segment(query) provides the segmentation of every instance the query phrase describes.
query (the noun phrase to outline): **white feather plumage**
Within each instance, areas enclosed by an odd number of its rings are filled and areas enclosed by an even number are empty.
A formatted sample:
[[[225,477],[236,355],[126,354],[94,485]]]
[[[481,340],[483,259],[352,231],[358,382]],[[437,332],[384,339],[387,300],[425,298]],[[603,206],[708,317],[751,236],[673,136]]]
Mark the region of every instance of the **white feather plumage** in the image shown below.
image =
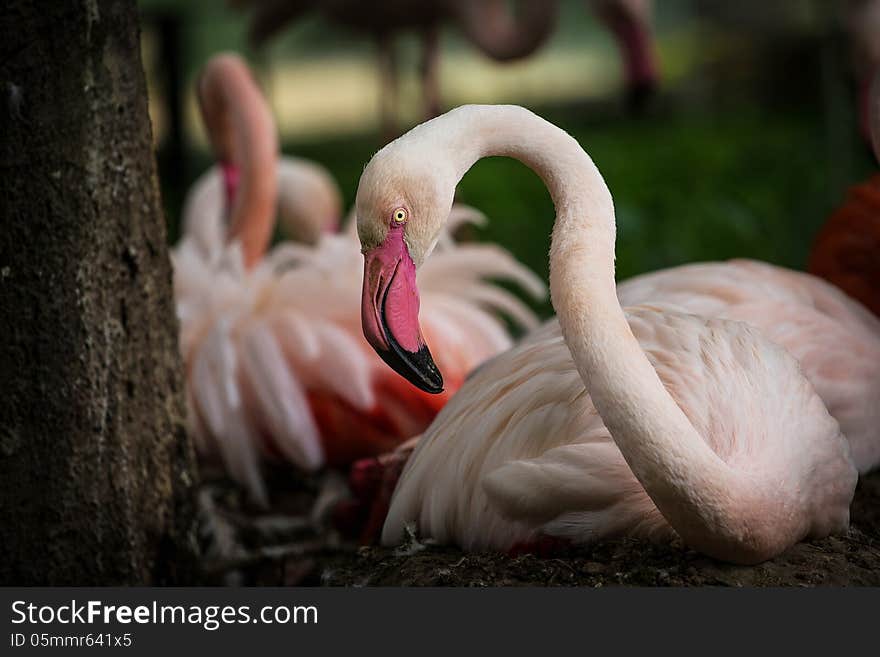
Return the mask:
[[[237,244],[226,245],[218,238],[223,232],[209,227],[220,215],[208,219],[190,217],[187,234],[173,252],[176,303],[181,327],[181,347],[188,374],[191,428],[202,437],[196,442],[208,453],[220,456],[230,474],[249,489],[256,500],[265,502],[267,494],[259,473],[259,456],[281,457],[308,471],[320,468],[324,461],[319,430],[309,408],[308,392],[319,391],[338,397],[353,408],[369,414],[379,403],[374,385],[389,372],[363,338],[359,319],[363,262],[357,238],[350,233],[323,236],[315,246],[283,242],[270,251],[252,270],[246,271]],[[481,244],[458,244],[446,237],[443,244],[421,273],[423,318],[428,341],[446,356],[442,362],[453,384],[486,359],[512,345],[503,317],[526,329],[537,324],[533,312],[513,294],[491,283],[489,279],[513,281],[534,297],[546,294],[544,283],[500,248]],[[406,406],[387,409],[406,425]],[[458,222],[482,216],[456,208]]]

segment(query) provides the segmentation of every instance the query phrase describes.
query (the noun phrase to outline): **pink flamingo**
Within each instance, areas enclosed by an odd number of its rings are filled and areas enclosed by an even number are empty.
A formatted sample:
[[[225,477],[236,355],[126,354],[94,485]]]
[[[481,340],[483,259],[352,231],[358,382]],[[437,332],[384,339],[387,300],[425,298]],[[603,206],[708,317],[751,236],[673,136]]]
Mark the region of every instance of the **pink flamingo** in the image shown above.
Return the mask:
[[[382,534],[383,543],[399,543],[409,522],[423,535],[471,549],[505,549],[549,535],[586,543],[619,533],[665,540],[676,534],[691,546],[719,559],[751,564],[773,557],[800,540],[845,530],[858,471],[851,454],[877,457],[877,446],[861,449],[853,435],[846,438],[807,374],[809,359],[843,340],[863,350],[848,361],[880,355],[880,325],[865,310],[819,279],[758,263],[715,264],[720,280],[701,280],[698,270],[664,272],[632,282],[620,297],[647,295],[647,303],[622,309],[614,279],[614,211],[612,198],[596,166],[571,136],[524,109],[512,106],[465,106],[421,125],[376,154],[363,173],[357,195],[358,231],[364,251],[363,329],[368,341],[391,367],[423,389],[436,390],[443,385],[419,328],[415,270],[426,262],[432,240],[440,232],[458,180],[476,160],[489,155],[512,156],[534,169],[546,182],[558,211],[551,247],[551,295],[559,318],[475,371],[421,437],[397,484]],[[878,381],[849,380],[843,363],[823,374],[845,389],[874,386],[855,403],[880,399]],[[782,324],[772,338],[746,322],[716,317],[716,309],[737,318]],[[800,330],[800,362],[776,341]],[[666,284],[682,292],[659,301],[651,291]],[[692,291],[704,285],[698,301]]]
[[[423,270],[421,279],[427,290],[424,309],[429,337],[449,350],[443,366],[453,371],[448,393],[440,396],[427,395],[387,370],[364,341],[360,330],[359,307],[361,278],[358,239],[352,234],[321,234],[315,245],[283,243],[267,251],[274,216],[277,143],[270,113],[244,62],[231,54],[212,58],[200,80],[200,97],[228,191],[228,229],[220,211],[193,217],[188,225],[199,230],[186,233],[174,252],[176,301],[181,324],[181,347],[187,371],[190,427],[203,454],[219,456],[232,476],[248,488],[256,501],[266,502],[267,492],[259,470],[261,457],[286,460],[305,470],[348,463],[354,459],[384,452],[425,428],[448,397],[474,366],[512,344],[498,311],[526,328],[535,324],[534,315],[514,296],[484,279],[511,279],[532,294],[543,295],[543,284],[504,251],[491,245],[456,245],[447,235],[440,240],[436,267]],[[474,212],[456,208],[451,222],[475,221]]]

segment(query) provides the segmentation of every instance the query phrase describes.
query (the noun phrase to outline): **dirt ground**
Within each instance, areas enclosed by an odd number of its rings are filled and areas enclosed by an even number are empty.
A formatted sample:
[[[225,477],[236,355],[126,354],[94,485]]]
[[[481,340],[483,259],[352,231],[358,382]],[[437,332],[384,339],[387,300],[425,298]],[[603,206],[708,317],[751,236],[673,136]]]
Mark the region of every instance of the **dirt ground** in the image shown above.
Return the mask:
[[[546,555],[466,554],[457,549],[421,543],[415,538],[400,548],[359,547],[340,538],[322,519],[341,491],[340,479],[314,479],[280,488],[274,483],[275,501],[271,510],[257,513],[242,503],[236,490],[222,480],[207,481],[201,489],[202,531],[207,583],[234,585],[413,586],[755,586],[805,586],[880,585],[880,472],[861,480],[852,508],[852,523],[848,535],[799,544],[776,559],[753,567],[732,566],[709,559],[679,544],[661,545],[630,539],[607,541],[591,547],[573,548]]]

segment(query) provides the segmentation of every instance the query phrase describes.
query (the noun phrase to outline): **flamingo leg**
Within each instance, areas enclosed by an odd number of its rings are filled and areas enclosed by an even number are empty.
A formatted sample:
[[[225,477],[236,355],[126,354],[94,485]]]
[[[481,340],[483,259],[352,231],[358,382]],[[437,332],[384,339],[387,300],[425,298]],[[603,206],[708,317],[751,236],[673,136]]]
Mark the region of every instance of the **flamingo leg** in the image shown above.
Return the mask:
[[[627,104],[632,110],[641,111],[657,88],[659,79],[658,66],[653,48],[650,23],[646,14],[649,6],[645,3],[605,2],[597,4],[596,14],[600,21],[604,23],[614,36],[622,57],[626,79]],[[640,6],[644,8],[643,14],[636,10]]]

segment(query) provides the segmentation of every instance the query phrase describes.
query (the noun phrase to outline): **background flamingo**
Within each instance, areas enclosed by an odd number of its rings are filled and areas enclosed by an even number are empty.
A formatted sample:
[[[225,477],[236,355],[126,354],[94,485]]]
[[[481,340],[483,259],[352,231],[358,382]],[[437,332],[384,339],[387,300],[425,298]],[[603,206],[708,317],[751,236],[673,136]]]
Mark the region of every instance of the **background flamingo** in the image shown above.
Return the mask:
[[[513,15],[508,0],[435,0],[430,2],[410,3],[394,0],[366,3],[349,0],[316,3],[308,0],[236,0],[235,5],[252,7],[251,38],[257,44],[263,43],[292,22],[312,10],[317,10],[330,22],[367,33],[377,42],[382,85],[381,112],[384,135],[393,135],[396,131],[393,116],[397,106],[398,65],[393,46],[394,39],[401,32],[414,29],[420,33],[422,42],[421,75],[425,114],[429,118],[442,112],[440,93],[440,27],[445,20],[454,22],[470,42],[485,55],[501,63],[530,56],[547,41],[556,27],[557,1],[521,0],[521,14]],[[623,59],[628,100],[634,105],[639,106],[657,86],[658,68],[651,37],[652,0],[587,0],[588,7],[616,38]]]
[[[310,11],[319,11],[324,18],[333,23],[368,34],[377,44],[381,84],[381,116],[384,135],[391,136],[397,131],[393,117],[397,105],[398,69],[393,40],[401,31],[416,30],[421,34],[423,53],[421,67],[425,111],[431,117],[440,111],[439,82],[439,33],[441,22],[454,20],[471,43],[489,57],[499,61],[508,61],[528,56],[543,44],[554,30],[557,11],[557,0],[546,1],[524,0],[522,16],[513,17],[506,0],[477,0],[473,2],[442,0],[415,3],[393,0],[365,3],[354,0],[333,0],[329,2],[316,2],[312,0],[234,0],[233,5],[253,7],[250,32],[252,41],[259,45]]]
[[[208,128],[231,133],[211,135],[229,191],[231,226],[225,230],[220,212],[194,218],[189,225],[202,227],[198,234],[187,233],[174,252],[176,298],[181,325],[181,348],[186,362],[191,426],[202,452],[219,455],[233,477],[247,486],[256,500],[265,502],[267,495],[259,470],[260,455],[285,459],[308,471],[326,464],[343,465],[356,458],[383,452],[422,430],[474,366],[512,344],[498,310],[518,326],[534,326],[534,315],[513,295],[483,280],[488,278],[512,280],[537,297],[544,293],[543,284],[502,250],[490,245],[457,245],[447,236],[439,242],[435,267],[425,269],[422,279],[427,289],[424,306],[430,339],[446,346],[448,357],[442,364],[453,372],[445,395],[430,397],[386,370],[361,338],[359,324],[360,270],[358,240],[351,234],[323,235],[314,246],[284,243],[268,252],[257,250],[258,239],[240,239],[235,235],[269,237],[275,205],[270,199],[254,198],[255,177],[274,180],[274,131],[263,99],[242,61],[225,54],[208,63],[199,85]],[[457,208],[452,215],[453,224],[480,219],[473,211]],[[222,235],[205,250],[202,235]],[[252,152],[264,156],[258,163],[246,161]],[[255,200],[249,207],[238,202],[241,196]],[[263,105],[263,109],[237,106],[250,104]]]
[[[871,310],[875,315],[880,316],[880,174],[875,174],[869,180],[850,189],[845,202],[828,220],[817,236],[810,256],[809,271],[829,281]],[[870,136],[875,156],[880,162],[880,73],[875,78],[868,99],[871,123]]]
[[[856,476],[846,440],[793,357],[747,324],[683,314],[673,305],[650,305],[620,310],[613,277],[614,218],[611,197],[592,161],[569,135],[518,107],[464,107],[418,127],[377,154],[365,171],[358,192],[359,233],[365,250],[364,332],[373,347],[399,372],[428,390],[440,383],[419,333],[416,312],[395,306],[416,283],[400,262],[420,266],[430,251],[430,237],[442,228],[444,206],[451,198],[457,181],[475,160],[487,155],[515,156],[537,171],[548,186],[559,213],[551,250],[551,290],[561,327],[553,322],[475,373],[421,438],[398,483],[382,536],[385,543],[401,541],[405,524],[415,521],[423,534],[471,548],[505,548],[547,533],[586,542],[618,533],[655,537],[677,533],[688,543],[718,558],[750,563],[769,558],[800,539],[845,529]],[[385,300],[380,308],[372,304],[377,289]]]

